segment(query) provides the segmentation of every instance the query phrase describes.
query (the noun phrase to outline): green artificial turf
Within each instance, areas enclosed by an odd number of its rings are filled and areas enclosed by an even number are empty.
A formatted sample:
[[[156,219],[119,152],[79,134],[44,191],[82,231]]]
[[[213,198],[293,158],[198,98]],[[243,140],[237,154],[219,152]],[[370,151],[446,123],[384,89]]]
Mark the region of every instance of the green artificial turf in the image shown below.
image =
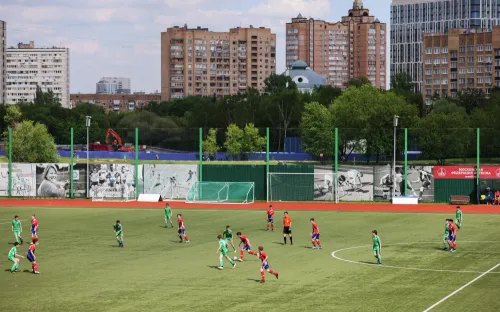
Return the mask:
[[[497,236],[500,215],[465,215],[463,228],[458,234],[458,251],[454,254],[441,250],[445,218],[454,216],[439,214],[376,213],[356,212],[292,212],[294,245],[282,246],[281,211],[276,211],[277,221],[275,232],[266,232],[266,211],[223,210],[176,210],[174,205],[174,214],[182,212],[190,243],[179,243],[175,228],[164,228],[162,210],[107,209],[27,208],[4,207],[0,208],[0,235],[1,239],[0,260],[0,311],[205,311],[423,311],[427,308],[500,262],[500,240]],[[235,232],[240,231],[247,234],[254,250],[261,244],[268,255],[271,268],[279,272],[279,281],[272,274],[266,274],[266,284],[260,284],[260,260],[245,253],[245,260],[233,270],[227,261],[223,271],[218,270],[217,237],[228,223]],[[433,311],[499,311],[500,267],[489,274],[485,275],[436,307]],[[16,213],[23,221],[24,239],[29,240],[29,218],[35,212],[40,224],[40,243],[36,252],[41,275],[29,274],[30,264],[26,259],[21,260],[20,273],[11,273],[7,255],[13,239],[9,222]],[[372,255],[371,229],[378,229],[383,245],[383,266],[377,266]],[[320,228],[323,250],[311,250],[309,217],[315,217]],[[118,248],[111,225],[119,218],[124,228],[125,248]],[[25,257],[29,243],[19,247],[19,252]],[[346,248],[334,255],[350,262],[333,258],[331,252]],[[231,257],[240,254],[230,251]]]

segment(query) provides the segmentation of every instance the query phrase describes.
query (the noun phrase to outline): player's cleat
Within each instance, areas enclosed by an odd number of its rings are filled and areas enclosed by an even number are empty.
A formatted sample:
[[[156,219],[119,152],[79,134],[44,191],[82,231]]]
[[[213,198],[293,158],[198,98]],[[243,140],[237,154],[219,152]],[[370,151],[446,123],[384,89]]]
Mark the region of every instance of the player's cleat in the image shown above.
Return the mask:
[[[451,247],[450,252],[456,252],[456,250],[452,248]]]
[[[233,262],[232,266],[233,268],[233,270],[236,266],[236,262]]]
[[[318,247],[314,246],[313,245],[312,249],[316,249]]]
[[[243,259],[239,258],[238,257],[237,261],[242,262],[243,262]]]
[[[317,247],[320,249],[322,249],[322,246]]]
[[[20,269],[16,269],[13,271],[17,272],[21,272],[21,270]]]
[[[260,280],[260,283],[265,283],[265,280]]]
[[[32,273],[36,274],[40,274],[40,272],[39,271],[35,271]]]
[[[221,266],[219,266],[218,269],[221,270],[224,268]]]
[[[446,248],[441,249],[444,251],[448,251],[448,248],[444,247]]]
[[[276,275],[275,275],[278,280],[278,275],[280,274],[276,273]]]
[[[184,242],[188,243],[191,241],[188,240]]]

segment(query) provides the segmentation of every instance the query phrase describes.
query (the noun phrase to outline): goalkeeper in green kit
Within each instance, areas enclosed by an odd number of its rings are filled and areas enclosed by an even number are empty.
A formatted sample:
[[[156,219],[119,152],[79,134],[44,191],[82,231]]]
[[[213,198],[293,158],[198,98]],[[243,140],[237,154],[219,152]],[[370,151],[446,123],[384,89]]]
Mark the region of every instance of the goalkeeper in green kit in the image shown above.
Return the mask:
[[[118,219],[114,225],[113,224],[114,231],[116,238],[117,242],[119,243],[119,247],[124,247],[123,234],[123,229],[121,224],[119,220]]]
[[[173,229],[173,222],[171,220],[172,214],[172,210],[168,203],[167,203],[165,208],[164,209],[164,219],[165,225],[164,223],[165,228],[167,228],[169,222],[170,223]]]
[[[218,269],[222,270],[223,268],[223,258],[226,258],[231,264],[234,270],[236,264],[228,255],[227,242],[220,233],[217,237],[219,244],[219,246],[215,254],[219,254],[219,265]]]
[[[381,252],[382,246],[381,241],[378,235],[377,230],[373,230],[372,232],[373,248],[374,257],[377,258],[377,264],[382,264],[382,259]]]
[[[462,225],[462,212],[460,206],[457,206],[456,209],[456,222],[455,222],[459,230],[461,229]]]

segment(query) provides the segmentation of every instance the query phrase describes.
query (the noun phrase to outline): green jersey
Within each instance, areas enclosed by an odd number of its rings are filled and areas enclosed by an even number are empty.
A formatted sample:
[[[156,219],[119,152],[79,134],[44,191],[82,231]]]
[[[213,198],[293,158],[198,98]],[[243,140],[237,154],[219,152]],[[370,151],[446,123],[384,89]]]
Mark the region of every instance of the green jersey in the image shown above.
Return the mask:
[[[378,235],[374,235],[376,236],[372,236],[373,244],[373,248],[380,248],[380,239]]]
[[[221,246],[220,252],[225,253],[229,252],[228,251],[227,247],[227,243],[224,239],[220,239],[219,242],[220,248]]]
[[[444,234],[447,235],[449,232],[449,224],[447,221],[445,225],[445,230]]]
[[[462,219],[462,211],[459,209],[457,209],[456,212],[456,219],[459,221],[463,220]]]
[[[122,233],[122,225],[118,223],[117,223],[113,225],[114,230],[117,235]]]
[[[228,239],[232,239],[233,236],[232,231],[231,229],[227,229],[225,230],[224,230],[223,234],[224,238]]]
[[[17,253],[17,249],[15,246],[11,248],[8,255],[8,258],[11,259],[15,258],[15,257]]]
[[[172,214],[172,211],[170,207],[166,207],[164,210],[165,216],[168,218],[170,218]]]
[[[16,219],[12,220],[12,225],[15,232],[20,232],[21,225],[21,221],[19,220],[14,220]]]

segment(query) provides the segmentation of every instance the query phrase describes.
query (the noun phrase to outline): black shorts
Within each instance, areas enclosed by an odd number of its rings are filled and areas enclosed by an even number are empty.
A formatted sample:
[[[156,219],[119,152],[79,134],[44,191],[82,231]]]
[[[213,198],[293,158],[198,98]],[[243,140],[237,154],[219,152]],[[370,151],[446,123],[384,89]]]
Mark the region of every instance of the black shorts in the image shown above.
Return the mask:
[[[292,234],[292,232],[290,228],[291,227],[286,226],[284,227],[283,228],[283,234]]]

